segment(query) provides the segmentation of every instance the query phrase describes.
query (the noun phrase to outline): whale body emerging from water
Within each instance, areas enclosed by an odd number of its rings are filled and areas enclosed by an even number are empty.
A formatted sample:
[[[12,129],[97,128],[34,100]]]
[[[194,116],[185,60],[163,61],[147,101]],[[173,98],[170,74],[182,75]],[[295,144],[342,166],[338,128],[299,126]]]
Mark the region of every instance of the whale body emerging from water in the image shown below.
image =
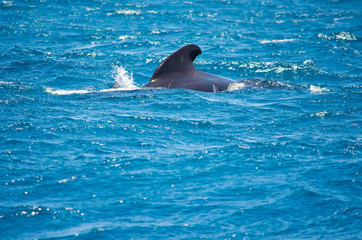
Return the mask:
[[[242,83],[246,87],[262,85],[265,79],[256,78],[248,80],[235,81],[228,78],[223,77],[207,73],[197,70],[194,66],[193,62],[197,56],[201,54],[201,48],[194,44],[189,44],[181,48],[167,57],[159,66],[154,73],[150,81],[142,87],[153,88],[153,87],[168,88],[179,88],[195,90],[207,92],[221,92],[229,89],[232,84]]]

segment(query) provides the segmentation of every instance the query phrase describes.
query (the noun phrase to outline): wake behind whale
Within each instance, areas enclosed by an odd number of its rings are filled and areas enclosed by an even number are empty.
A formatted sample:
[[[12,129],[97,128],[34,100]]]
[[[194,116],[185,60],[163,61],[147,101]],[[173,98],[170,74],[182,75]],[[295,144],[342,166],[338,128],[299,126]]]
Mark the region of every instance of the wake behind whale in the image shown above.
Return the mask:
[[[61,95],[86,94],[99,93],[110,92],[129,91],[133,91],[139,89],[140,89],[140,87],[136,85],[133,78],[133,74],[128,72],[123,66],[115,66],[113,72],[113,77],[115,80],[111,88],[102,89],[98,90],[90,89],[83,89],[67,90],[61,89],[45,88],[45,92],[47,92],[53,95]]]

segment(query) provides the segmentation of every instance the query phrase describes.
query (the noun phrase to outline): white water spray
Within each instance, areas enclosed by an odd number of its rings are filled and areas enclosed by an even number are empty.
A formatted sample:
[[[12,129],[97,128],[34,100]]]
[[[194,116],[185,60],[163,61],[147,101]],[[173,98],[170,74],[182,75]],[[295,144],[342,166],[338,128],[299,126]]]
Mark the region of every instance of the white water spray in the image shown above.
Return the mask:
[[[115,80],[115,81],[111,88],[104,89],[98,90],[88,90],[84,89],[78,90],[66,90],[60,89],[46,88],[45,91],[51,94],[56,95],[61,95],[82,94],[92,93],[103,92],[109,92],[123,90],[121,91],[126,91],[138,89],[140,88],[134,84],[133,74],[128,72],[123,66],[117,66],[114,68],[114,72],[113,76]]]
[[[132,72],[130,73],[122,66],[116,66],[114,69],[114,77],[115,81],[113,85],[112,84],[112,88],[115,88],[125,90],[132,90],[139,89],[139,87],[134,84],[133,74]]]

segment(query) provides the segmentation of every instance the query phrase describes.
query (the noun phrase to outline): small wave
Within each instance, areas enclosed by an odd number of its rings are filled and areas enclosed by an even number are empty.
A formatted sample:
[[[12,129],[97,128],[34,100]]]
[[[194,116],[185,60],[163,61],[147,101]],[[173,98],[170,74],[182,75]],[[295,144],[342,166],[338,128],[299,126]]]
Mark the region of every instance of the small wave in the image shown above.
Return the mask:
[[[118,37],[118,39],[123,41],[127,39],[136,39],[136,37],[134,36],[126,35],[122,35]]]
[[[260,62],[255,62],[253,61],[241,63],[232,63],[227,65],[235,65],[240,68],[252,69],[257,73],[261,73],[272,72],[279,73],[286,72],[290,71],[295,73],[298,72],[302,72],[319,71],[319,68],[314,64],[312,60],[306,60],[301,64],[285,63],[276,61]]]
[[[1,3],[3,7],[9,7],[14,6],[14,2],[12,1],[2,1]]]
[[[328,92],[331,91],[327,88],[324,88],[319,86],[310,85],[309,89],[311,93],[319,93]]]
[[[108,13],[107,16],[110,16],[116,14],[131,15],[140,15],[141,13],[141,11],[139,10],[129,10],[122,9],[118,10],[114,10],[116,11],[113,13]]]
[[[73,176],[70,178],[66,178],[58,181],[58,183],[66,183],[70,181],[73,181],[77,179],[77,177]]]
[[[57,89],[47,88],[46,87],[45,92],[55,95],[64,95],[81,94],[90,93],[94,91],[86,90],[67,90]]]
[[[0,81],[0,85],[10,85],[14,84],[14,82],[10,82]]]
[[[333,33],[329,35],[327,35],[320,33],[316,36],[319,38],[326,40],[342,40],[353,41],[357,40],[357,38],[354,34],[347,32],[342,32],[338,33]]]
[[[311,113],[310,116],[313,117],[315,116],[316,117],[324,118],[327,113],[328,115],[328,112],[326,111],[320,111],[322,112]]]
[[[295,41],[298,39],[283,39],[279,40],[266,40],[258,41],[262,44],[273,43],[282,43]]]

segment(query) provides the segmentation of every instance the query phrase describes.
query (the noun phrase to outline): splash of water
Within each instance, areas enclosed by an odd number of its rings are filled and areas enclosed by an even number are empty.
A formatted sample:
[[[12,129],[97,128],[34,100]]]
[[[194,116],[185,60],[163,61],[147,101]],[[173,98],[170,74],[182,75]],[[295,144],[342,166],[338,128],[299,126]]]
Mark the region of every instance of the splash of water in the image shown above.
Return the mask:
[[[64,90],[60,89],[46,88],[45,91],[51,94],[56,95],[63,95],[80,94],[84,94],[102,92],[109,92],[123,90],[123,91],[134,90],[139,89],[139,87],[134,84],[133,74],[128,72],[123,66],[117,66],[114,68],[114,72],[113,76],[115,80],[115,81],[111,88],[110,89],[92,90],[80,89],[82,90]]]
[[[139,89],[139,87],[134,84],[133,74],[132,72],[130,73],[122,66],[116,66],[114,69],[114,77],[115,81],[112,86],[111,88],[115,88],[125,90],[132,90]]]
[[[245,88],[246,86],[246,84],[242,82],[234,82],[236,83],[232,83],[229,85],[227,90],[230,91],[240,90]]]
[[[311,93],[320,93],[329,92],[329,89],[328,88],[324,88],[319,86],[310,85],[309,90]]]

